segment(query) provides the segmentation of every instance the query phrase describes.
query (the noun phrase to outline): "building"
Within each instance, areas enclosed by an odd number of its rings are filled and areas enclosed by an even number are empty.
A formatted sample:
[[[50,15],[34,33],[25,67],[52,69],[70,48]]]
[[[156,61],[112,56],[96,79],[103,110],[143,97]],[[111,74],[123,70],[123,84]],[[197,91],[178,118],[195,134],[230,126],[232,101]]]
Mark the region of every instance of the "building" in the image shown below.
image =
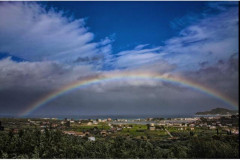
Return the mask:
[[[165,123],[160,123],[157,125],[161,126],[165,126]]]
[[[99,123],[97,121],[93,121],[93,124],[96,125]]]
[[[117,131],[121,131],[123,129],[121,127],[117,127]]]
[[[51,127],[55,128],[58,127],[58,124],[54,123],[52,125],[51,123]]]
[[[91,141],[95,141],[96,140],[95,137],[88,137],[88,140]]]
[[[62,133],[70,135],[75,135],[75,132],[73,131],[65,131]]]
[[[147,124],[148,131],[149,130],[155,130],[156,129],[154,123],[149,123],[151,124]]]
[[[189,124],[189,127],[195,127],[195,124]]]
[[[153,127],[156,125],[154,123],[150,123],[150,126]]]
[[[97,122],[102,122],[102,120],[100,119],[96,119]]]
[[[88,132],[82,132],[86,135],[84,136],[89,136],[91,134]]]
[[[147,121],[152,121],[154,119],[152,118],[147,118]]]
[[[103,136],[106,136],[107,135],[107,131],[105,130],[103,130],[99,133]]]
[[[92,125],[93,123],[92,122],[88,122],[87,125]]]
[[[232,132],[234,134],[239,134],[239,130],[237,129],[233,129]]]
[[[173,124],[171,123],[166,123],[167,126],[173,126]]]
[[[176,127],[181,127],[183,125],[180,123],[174,123],[173,126]]]
[[[107,120],[108,119],[103,119],[102,122],[106,122]]]
[[[212,129],[210,130],[215,129],[216,129],[216,126],[210,126],[209,129]]]

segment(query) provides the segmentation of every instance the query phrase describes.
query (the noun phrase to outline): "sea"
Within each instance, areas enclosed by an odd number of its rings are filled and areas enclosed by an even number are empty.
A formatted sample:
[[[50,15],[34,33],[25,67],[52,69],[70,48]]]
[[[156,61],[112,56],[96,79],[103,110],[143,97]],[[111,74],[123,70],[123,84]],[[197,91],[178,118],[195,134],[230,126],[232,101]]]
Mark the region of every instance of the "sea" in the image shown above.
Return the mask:
[[[13,115],[1,115],[0,113],[0,118],[55,118],[61,120],[66,119],[64,118],[76,120],[85,119],[104,119],[111,118],[112,120],[119,119],[127,119],[131,120],[136,119],[156,118],[165,118],[163,119],[172,118],[186,118],[203,117],[211,117],[220,116],[218,115],[204,115],[186,114],[174,114],[166,115],[168,114],[160,115],[123,115],[30,115],[22,117],[17,116]]]
[[[108,118],[115,119],[138,119],[155,118],[191,118],[196,116],[193,114],[179,114],[177,115],[30,115],[22,117],[17,116],[13,115],[0,115],[0,118],[50,118],[65,119],[65,118],[77,120],[80,119],[104,119]]]

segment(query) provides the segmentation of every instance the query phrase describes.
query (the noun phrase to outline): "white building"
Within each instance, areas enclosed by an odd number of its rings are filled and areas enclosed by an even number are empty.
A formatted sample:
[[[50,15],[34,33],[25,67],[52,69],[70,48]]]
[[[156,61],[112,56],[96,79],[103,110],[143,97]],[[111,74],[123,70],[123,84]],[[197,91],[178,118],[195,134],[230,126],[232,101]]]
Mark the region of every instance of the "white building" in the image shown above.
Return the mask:
[[[93,123],[92,122],[88,122],[87,125],[92,125]]]
[[[216,129],[216,126],[210,126],[209,129]]]
[[[91,141],[95,141],[96,140],[95,137],[88,137],[88,140]]]

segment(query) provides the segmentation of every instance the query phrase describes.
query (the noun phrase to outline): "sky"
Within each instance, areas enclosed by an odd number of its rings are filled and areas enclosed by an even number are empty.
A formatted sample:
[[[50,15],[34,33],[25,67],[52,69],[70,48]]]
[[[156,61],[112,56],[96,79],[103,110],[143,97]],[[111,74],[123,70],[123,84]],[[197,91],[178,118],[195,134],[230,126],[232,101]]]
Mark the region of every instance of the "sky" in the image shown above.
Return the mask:
[[[85,2],[76,1],[69,2],[48,1],[43,2],[0,2],[0,116],[19,116],[40,99],[59,89],[90,77],[106,77],[114,75],[129,74],[136,75],[143,74],[157,75],[167,77],[180,77],[221,94],[238,104],[239,100],[238,82],[239,78],[238,64],[239,52],[238,40],[239,31],[238,2],[195,1],[173,2]],[[29,113],[27,116],[62,115],[175,115],[190,114],[219,107],[238,109],[224,102],[217,98],[198,91],[190,87],[169,82],[157,81],[151,79],[145,80],[137,79],[129,79],[125,77],[118,80],[104,81],[78,89],[58,97]]]

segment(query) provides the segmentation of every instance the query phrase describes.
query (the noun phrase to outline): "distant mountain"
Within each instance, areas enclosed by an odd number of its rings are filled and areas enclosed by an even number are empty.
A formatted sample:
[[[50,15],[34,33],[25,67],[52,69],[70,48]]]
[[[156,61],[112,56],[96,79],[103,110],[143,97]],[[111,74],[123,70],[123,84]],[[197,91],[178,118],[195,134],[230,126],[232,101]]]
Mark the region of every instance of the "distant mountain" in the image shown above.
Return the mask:
[[[223,108],[216,108],[214,109],[213,109],[209,111],[201,112],[197,112],[196,115],[217,115],[217,114],[221,115],[225,115],[229,114],[234,115],[238,113],[238,111],[236,110],[231,110]]]

